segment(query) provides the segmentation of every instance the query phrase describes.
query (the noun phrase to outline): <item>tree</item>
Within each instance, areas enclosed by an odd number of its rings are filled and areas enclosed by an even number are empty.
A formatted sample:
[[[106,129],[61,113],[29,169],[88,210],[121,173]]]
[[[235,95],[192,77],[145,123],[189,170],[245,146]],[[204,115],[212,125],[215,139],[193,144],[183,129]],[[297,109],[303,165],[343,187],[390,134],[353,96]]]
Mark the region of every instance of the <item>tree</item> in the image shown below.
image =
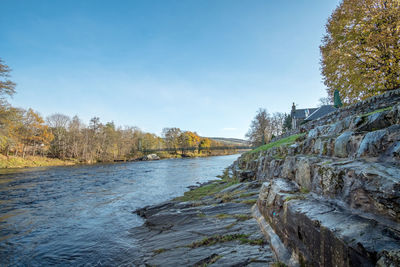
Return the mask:
[[[68,157],[74,158],[78,159],[82,154],[83,140],[83,136],[81,131],[84,126],[78,116],[74,116],[68,125]]]
[[[208,152],[209,153],[210,153],[211,141],[209,138],[201,138],[201,140],[199,144],[199,152],[204,151],[204,150]]]
[[[14,156],[19,152],[18,148],[21,140],[20,132],[19,130],[22,126],[23,115],[25,111],[21,109],[14,108],[8,105],[0,107],[0,150],[8,156],[10,151],[14,152]]]
[[[197,149],[200,142],[200,137],[194,132],[188,131],[186,131],[181,133],[178,139],[179,139],[179,146],[183,148],[192,148],[193,150]],[[183,150],[182,153],[184,152]]]
[[[45,123],[42,117],[36,112],[29,108],[25,113],[23,117],[23,124],[20,129],[23,144],[22,155],[24,157],[27,150],[28,149],[32,150],[31,151],[33,157],[38,150],[42,152],[46,149],[54,137]]]
[[[342,107],[343,104],[342,104],[339,91],[337,90],[335,90],[334,93],[334,104],[335,108],[339,108]]]
[[[12,96],[15,92],[15,83],[9,80],[8,77],[10,77],[9,72],[10,74],[11,70],[8,66],[4,64],[4,61],[0,59],[0,101],[3,103],[6,96]]]
[[[332,105],[332,103],[331,98],[327,97],[321,97],[323,98],[319,98],[319,104],[318,106],[320,107],[326,105]]]
[[[259,146],[265,144],[270,140],[272,136],[271,126],[271,120],[270,116],[266,110],[267,109],[262,109],[260,108],[257,112],[257,113],[254,119],[252,120],[249,131],[246,135],[247,138],[249,138],[250,143],[255,146]]]
[[[162,135],[165,140],[165,142],[167,146],[167,148],[171,148],[177,150],[177,149],[179,146],[179,137],[181,134],[181,130],[178,128],[164,128],[162,132]],[[175,152],[177,152],[176,150]]]
[[[327,87],[328,95],[332,100],[335,89],[339,90],[343,103],[352,103],[386,91],[400,88],[400,0],[343,0],[328,20],[326,27],[326,33],[320,47],[322,58],[321,63],[324,82]]]
[[[290,114],[285,114],[285,117],[283,125],[283,132],[287,132],[291,130],[292,128],[292,118]]]
[[[67,131],[67,127],[71,119],[67,116],[59,113],[56,113],[46,118],[47,125],[49,126],[54,138],[50,146],[50,153],[55,157],[63,159],[66,157],[67,149],[67,137],[68,139]]]
[[[9,105],[6,100],[6,96],[12,96],[15,92],[15,83],[9,80],[11,70],[0,58],[0,149],[8,154],[11,149],[16,147],[17,143],[17,135],[15,130],[18,128],[17,125],[21,120],[16,118],[21,115],[20,110],[14,108]]]
[[[274,113],[270,120],[271,120],[271,132],[273,136],[278,136],[282,134],[286,117],[286,114],[278,112],[277,112],[275,113]]]

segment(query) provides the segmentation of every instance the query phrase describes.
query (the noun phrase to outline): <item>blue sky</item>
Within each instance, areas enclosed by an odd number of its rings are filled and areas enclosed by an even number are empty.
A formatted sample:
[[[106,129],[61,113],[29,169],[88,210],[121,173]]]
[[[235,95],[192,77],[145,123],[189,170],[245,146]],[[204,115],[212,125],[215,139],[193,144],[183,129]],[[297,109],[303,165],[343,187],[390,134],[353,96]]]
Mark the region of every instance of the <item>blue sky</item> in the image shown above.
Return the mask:
[[[45,117],[57,112],[71,116],[78,115],[86,124],[92,116],[99,116],[102,122],[113,121],[118,125],[137,126],[144,130],[160,134],[163,127],[178,127],[184,130],[196,131],[203,136],[218,136],[243,138],[258,108],[265,108],[270,112],[289,112],[293,102],[304,108],[318,105],[318,99],[326,95],[320,72],[320,57],[319,48],[327,19],[338,4],[340,0],[293,0],[289,1],[255,0],[148,0],[136,1],[70,0],[66,1],[42,0],[1,0],[0,31],[0,56],[12,69],[12,80],[17,83],[17,93],[10,102],[15,106],[37,110]]]

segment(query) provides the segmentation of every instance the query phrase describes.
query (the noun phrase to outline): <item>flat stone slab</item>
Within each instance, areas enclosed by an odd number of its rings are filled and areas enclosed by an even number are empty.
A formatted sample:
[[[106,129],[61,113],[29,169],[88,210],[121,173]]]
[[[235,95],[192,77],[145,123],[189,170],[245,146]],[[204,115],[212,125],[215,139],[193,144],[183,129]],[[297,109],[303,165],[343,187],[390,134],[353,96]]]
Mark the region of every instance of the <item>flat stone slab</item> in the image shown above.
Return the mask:
[[[129,232],[135,239],[140,251],[139,255],[131,264],[138,266],[268,266],[275,262],[274,254],[264,236],[260,230],[256,220],[251,216],[251,209],[252,205],[241,203],[234,199],[230,202],[222,202],[216,197],[214,203],[208,198],[207,204],[203,205],[203,202],[167,202],[154,206],[144,208],[135,212],[147,219],[142,226],[134,228]],[[241,185],[230,189],[239,189],[248,193],[258,189]],[[253,194],[253,200],[257,199],[258,194]],[[218,241],[213,242],[214,238]]]

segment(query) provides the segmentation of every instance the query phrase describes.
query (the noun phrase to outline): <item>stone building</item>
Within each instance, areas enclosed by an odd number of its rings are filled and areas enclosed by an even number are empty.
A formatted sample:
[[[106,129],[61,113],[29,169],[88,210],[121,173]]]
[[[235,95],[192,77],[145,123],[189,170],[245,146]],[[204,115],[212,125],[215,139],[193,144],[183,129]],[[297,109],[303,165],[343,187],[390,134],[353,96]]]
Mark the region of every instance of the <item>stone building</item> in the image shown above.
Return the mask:
[[[292,125],[292,129],[296,129],[300,126],[303,121],[305,121],[305,122],[314,120],[326,115],[336,110],[335,106],[329,105],[324,105],[318,108],[316,108],[296,109],[296,107],[294,103],[293,102],[291,113]]]

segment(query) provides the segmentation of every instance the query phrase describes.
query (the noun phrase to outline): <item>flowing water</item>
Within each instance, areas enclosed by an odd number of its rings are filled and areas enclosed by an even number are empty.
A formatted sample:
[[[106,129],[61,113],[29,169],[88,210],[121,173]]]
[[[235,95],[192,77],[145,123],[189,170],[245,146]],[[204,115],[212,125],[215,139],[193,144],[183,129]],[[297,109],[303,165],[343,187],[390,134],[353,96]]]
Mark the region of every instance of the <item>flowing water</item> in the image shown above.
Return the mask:
[[[216,157],[185,159],[174,159],[158,161],[66,167],[39,168],[9,171],[5,170],[0,171],[0,266],[43,266],[56,265],[85,266],[117,266],[137,255],[135,237],[128,233],[130,229],[143,223],[142,219],[132,212],[136,209],[148,205],[159,203],[183,194],[188,186],[213,179],[236,159],[238,155]]]

